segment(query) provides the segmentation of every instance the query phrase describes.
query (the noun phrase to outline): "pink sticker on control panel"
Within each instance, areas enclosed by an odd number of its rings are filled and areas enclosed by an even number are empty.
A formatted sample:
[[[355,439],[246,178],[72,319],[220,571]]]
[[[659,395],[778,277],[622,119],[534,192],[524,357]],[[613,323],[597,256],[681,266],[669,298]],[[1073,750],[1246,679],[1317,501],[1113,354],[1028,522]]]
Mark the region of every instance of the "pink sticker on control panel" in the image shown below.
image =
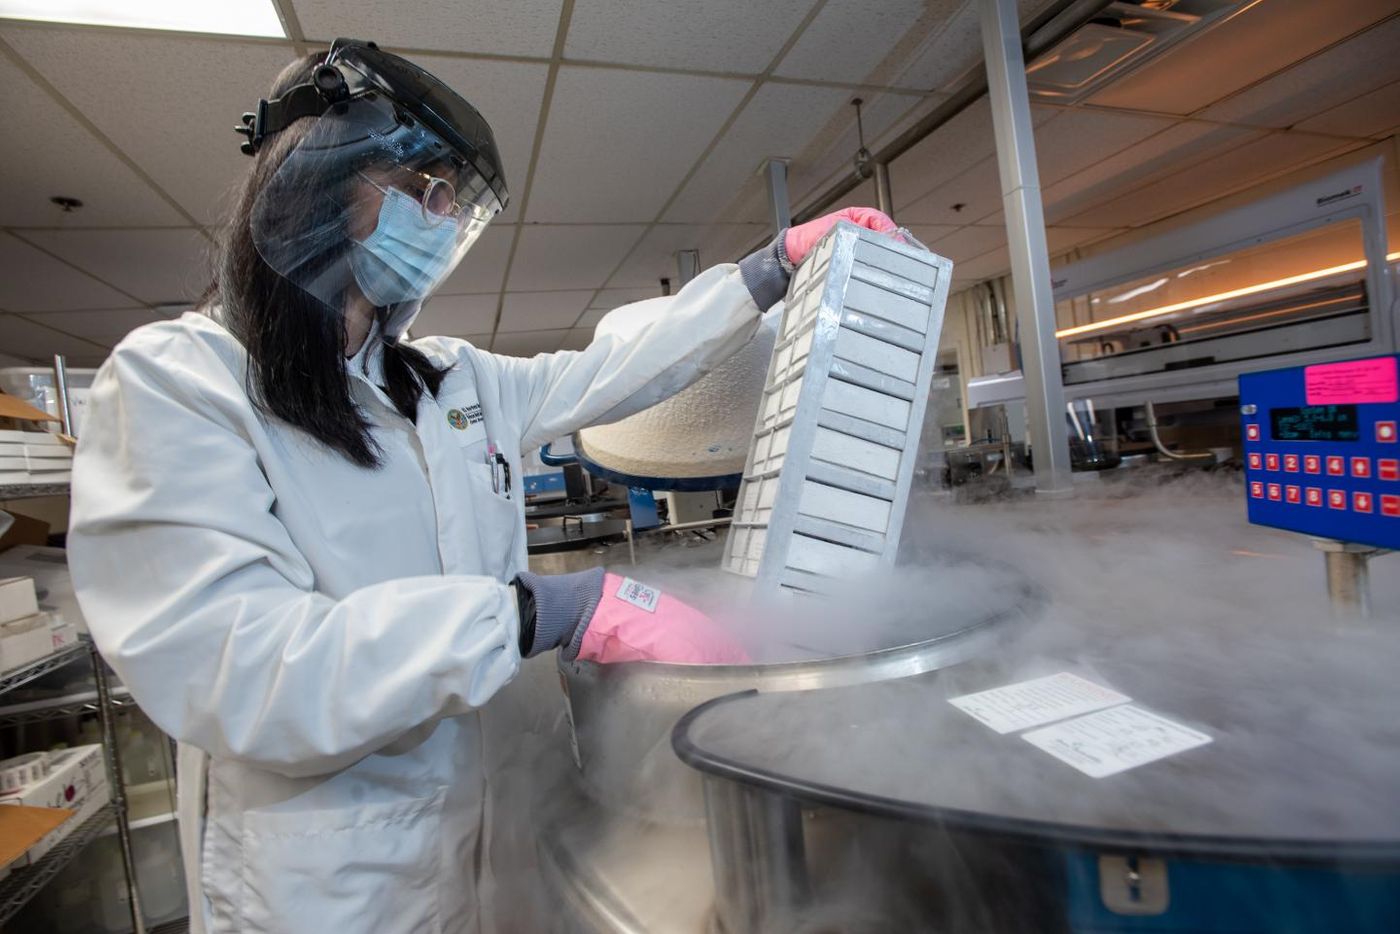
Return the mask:
[[[1397,378],[1397,361],[1393,356],[1363,360],[1308,366],[1304,371],[1307,405],[1386,403],[1400,401],[1400,382]]]

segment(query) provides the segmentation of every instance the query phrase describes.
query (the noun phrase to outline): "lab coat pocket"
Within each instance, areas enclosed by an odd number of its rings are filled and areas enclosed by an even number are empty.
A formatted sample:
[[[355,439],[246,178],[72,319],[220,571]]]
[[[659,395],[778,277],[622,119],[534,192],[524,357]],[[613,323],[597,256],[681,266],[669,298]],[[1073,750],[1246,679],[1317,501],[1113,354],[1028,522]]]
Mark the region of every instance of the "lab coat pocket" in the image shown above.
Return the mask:
[[[494,481],[492,468],[488,464],[469,462],[468,469],[474,525],[479,538],[484,569],[490,575],[500,577],[504,575],[511,561],[516,536],[522,523],[515,503],[504,491],[504,473],[498,474]],[[512,489],[511,496],[520,495]]]
[[[445,787],[428,797],[309,812],[245,811],[242,837],[243,931],[280,932],[324,931],[340,933],[415,934],[440,932],[441,818]]]

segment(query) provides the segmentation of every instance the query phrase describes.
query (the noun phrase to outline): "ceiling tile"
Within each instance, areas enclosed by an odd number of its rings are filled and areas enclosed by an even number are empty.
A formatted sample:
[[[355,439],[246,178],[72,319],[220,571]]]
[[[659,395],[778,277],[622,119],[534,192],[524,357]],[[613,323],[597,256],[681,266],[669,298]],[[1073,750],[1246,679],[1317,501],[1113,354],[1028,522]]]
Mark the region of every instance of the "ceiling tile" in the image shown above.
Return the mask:
[[[0,30],[0,35],[200,223],[217,223],[233,186],[241,180],[251,161],[238,150],[239,137],[231,131],[240,114],[255,107],[283,66],[294,57],[289,46],[222,40],[197,39],[176,34],[141,35],[127,30],[10,27]]]
[[[961,112],[910,149],[891,164],[891,186],[897,216],[903,218],[906,208],[985,160],[990,160],[995,174],[996,145],[989,105],[984,98]],[[1032,106],[1032,122],[1037,128],[1059,115],[1061,111],[1046,107]],[[914,222],[923,222],[921,218],[914,218]]]
[[[852,92],[844,95],[846,103],[830,116],[826,124],[794,161],[789,170],[789,192],[794,205],[806,201],[817,191],[825,190],[839,178],[846,178],[852,173],[854,157],[861,144],[851,100],[858,96],[863,100],[861,121],[864,130],[866,147],[875,153],[935,106],[942,98],[913,96],[906,93]],[[766,191],[757,203],[766,208]]]
[[[946,257],[957,263],[963,263],[1007,244],[1005,227],[968,226],[931,243],[927,244],[933,252]]]
[[[1320,3],[1315,0],[1272,0],[1247,7],[1235,16],[1174,47],[1109,85],[1088,99],[1094,104],[1166,113],[1191,114],[1365,28],[1395,11],[1390,2]]]
[[[926,225],[910,224],[906,227],[918,240],[927,247],[939,239],[955,232],[959,227],[952,225]]]
[[[708,0],[702,3],[658,3],[653,0],[576,0],[565,46],[565,58],[752,74],[763,72],[806,14],[809,3],[756,4],[749,0]]]
[[[884,0],[876,5],[863,0],[830,0],[775,69],[776,75],[839,82],[861,83],[917,21],[925,5],[924,0]]]
[[[0,309],[13,312],[47,311],[125,307],[133,304],[132,299],[9,234],[0,233]]]
[[[1274,133],[1260,140],[1246,144],[1210,160],[1210,173],[1183,171],[1151,184],[1137,186],[1117,199],[1068,218],[1068,222],[1078,226],[1122,227],[1139,226],[1178,213],[1264,181],[1270,177],[1318,160],[1349,145],[1332,138],[1293,133]]]
[[[562,350],[570,350],[579,351],[585,349],[591,344],[593,337],[593,330],[592,326],[577,328],[569,332],[558,349]]]
[[[664,277],[672,280],[673,288],[679,286],[676,253],[683,249],[700,249],[705,231],[704,227],[696,225],[664,225],[652,228],[632,252],[622,266],[607,282],[609,289],[628,288],[653,288],[659,291],[659,280]],[[722,260],[708,256],[702,251],[700,257],[702,269]]]
[[[438,290],[436,294],[499,293],[516,228],[510,225],[491,225],[484,231],[458,266]]]
[[[514,222],[518,217],[518,203],[523,192],[549,66],[542,64],[488,61],[421,55],[414,55],[412,60],[449,85],[473,105],[488,120],[500,151],[505,176],[512,195],[511,203],[494,223],[501,224]]]
[[[9,59],[0,57],[0,87],[5,88],[5,131],[0,138],[0,226],[59,226],[68,223],[96,226],[180,224],[185,219],[130,168],[100,143]],[[85,205],[73,214],[66,214],[48,200],[54,195],[80,199]]]
[[[563,329],[541,331],[497,334],[491,348],[493,353],[527,357],[542,353],[548,353],[557,350],[570,331]]]
[[[530,221],[559,222],[649,222],[654,218],[750,86],[747,81],[677,75],[650,74],[608,69],[563,67],[559,73],[528,207]]]
[[[573,328],[580,315],[585,311],[594,292],[590,290],[555,292],[509,292],[505,294],[498,331],[503,333]]]
[[[760,220],[767,205],[766,184],[759,175],[760,167],[769,156],[795,160],[830,116],[847,104],[850,94],[839,89],[769,83],[762,86],[667,211],[664,219],[673,222],[700,222],[740,219],[724,210],[738,199],[757,202],[757,212],[751,209],[741,217],[745,220]]]
[[[508,287],[514,291],[536,291],[566,289],[595,289],[601,287],[645,229],[642,225],[578,226],[527,226],[523,229],[509,277]]]
[[[625,304],[662,295],[659,283],[650,287],[642,288],[605,289],[596,293],[590,305],[590,309],[610,310]]]
[[[1400,19],[1393,19],[1293,66],[1203,111],[1201,117],[1217,121],[1281,128],[1287,127],[1400,79]]]
[[[435,294],[425,304],[411,327],[412,334],[417,337],[432,335],[463,336],[474,334],[490,334],[494,327],[499,299],[499,295],[447,295]]]
[[[27,240],[55,254],[94,276],[150,304],[172,303],[197,299],[210,282],[210,259],[214,246],[195,229],[166,229],[162,230],[34,231],[23,234]]]
[[[107,347],[61,332],[15,315],[0,315],[0,349],[7,355],[24,358],[39,363],[51,363],[54,354],[63,354],[69,358],[70,364],[78,366],[94,366],[107,355]]]
[[[1120,196],[1127,196],[1144,185],[1187,168],[1210,161],[1251,140],[1262,138],[1262,131],[1185,121],[1174,126],[1061,181],[1044,187],[1042,192],[1046,216],[1050,223],[1057,224],[1093,205]]]
[[[1135,145],[1176,125],[1172,118],[1093,111],[1070,110],[1040,124],[1035,129],[1036,155],[1042,189]]]
[[[1365,136],[1379,138],[1390,135],[1389,131],[1400,124],[1400,80],[1332,108],[1296,125],[1296,130],[1351,136]]]
[[[548,57],[552,51],[560,16],[561,0],[399,0],[393,3],[347,4],[338,0],[291,0],[305,37],[326,45],[337,36],[371,37],[386,49],[404,48]]]
[[[1001,209],[1002,203],[999,172],[995,159],[987,159],[928,193],[922,199],[897,210],[894,216],[903,223],[956,225],[979,221]]]
[[[161,316],[145,308],[48,312],[33,316],[33,321],[78,337],[111,347],[137,327],[163,320]]]
[[[979,67],[982,61],[980,18],[976,4],[957,0],[935,0],[936,5],[947,10],[941,22],[928,34],[894,81],[897,86],[929,90],[946,90],[954,86],[971,70]]]

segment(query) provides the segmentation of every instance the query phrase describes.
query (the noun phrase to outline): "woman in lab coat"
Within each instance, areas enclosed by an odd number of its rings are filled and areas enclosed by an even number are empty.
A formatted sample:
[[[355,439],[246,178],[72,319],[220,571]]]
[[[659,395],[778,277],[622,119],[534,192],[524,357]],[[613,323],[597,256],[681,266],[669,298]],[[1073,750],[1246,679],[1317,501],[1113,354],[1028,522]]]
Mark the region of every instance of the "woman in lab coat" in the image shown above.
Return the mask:
[[[194,930],[393,933],[478,930],[484,787],[478,708],[515,675],[523,657],[567,641],[598,597],[572,575],[546,580],[540,593],[510,583],[527,567],[522,494],[505,477],[519,479],[521,453],[590,424],[621,418],[672,395],[723,360],[752,337],[762,311],[781,297],[793,260],[835,221],[829,217],[792,231],[742,263],[708,269],[664,302],[667,312],[626,342],[604,337],[585,350],[520,359],[493,355],[454,338],[401,339],[423,300],[442,282],[509,197],[491,130],[471,105],[424,71],[367,43],[338,40],[327,55],[290,65],[243,129],[253,162],[221,246],[215,282],[199,310],[136,330],[119,345],[95,379],[74,470],[70,560],[79,599],[97,644],[154,722],[180,742],[180,825]],[[883,230],[889,220],[869,212],[855,219]]]

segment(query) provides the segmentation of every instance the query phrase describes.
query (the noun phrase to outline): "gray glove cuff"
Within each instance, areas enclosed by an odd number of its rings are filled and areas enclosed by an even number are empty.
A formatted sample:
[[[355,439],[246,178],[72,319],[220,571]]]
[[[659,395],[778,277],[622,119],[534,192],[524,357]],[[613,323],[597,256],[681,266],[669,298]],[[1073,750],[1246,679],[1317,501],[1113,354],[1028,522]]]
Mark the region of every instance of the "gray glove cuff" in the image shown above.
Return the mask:
[[[567,643],[572,650],[572,657],[578,653],[575,643],[581,643],[582,635],[601,598],[605,572],[603,568],[595,568],[580,572],[557,575],[539,575],[524,571],[516,576],[514,583],[529,592],[533,599],[535,614],[533,638],[523,656],[531,657]],[[527,625],[527,621],[521,620],[521,626]]]
[[[788,228],[783,228],[769,245],[744,258],[738,263],[742,278],[755,303],[762,311],[766,311],[783,298],[787,291],[793,267],[785,252],[785,236]]]

